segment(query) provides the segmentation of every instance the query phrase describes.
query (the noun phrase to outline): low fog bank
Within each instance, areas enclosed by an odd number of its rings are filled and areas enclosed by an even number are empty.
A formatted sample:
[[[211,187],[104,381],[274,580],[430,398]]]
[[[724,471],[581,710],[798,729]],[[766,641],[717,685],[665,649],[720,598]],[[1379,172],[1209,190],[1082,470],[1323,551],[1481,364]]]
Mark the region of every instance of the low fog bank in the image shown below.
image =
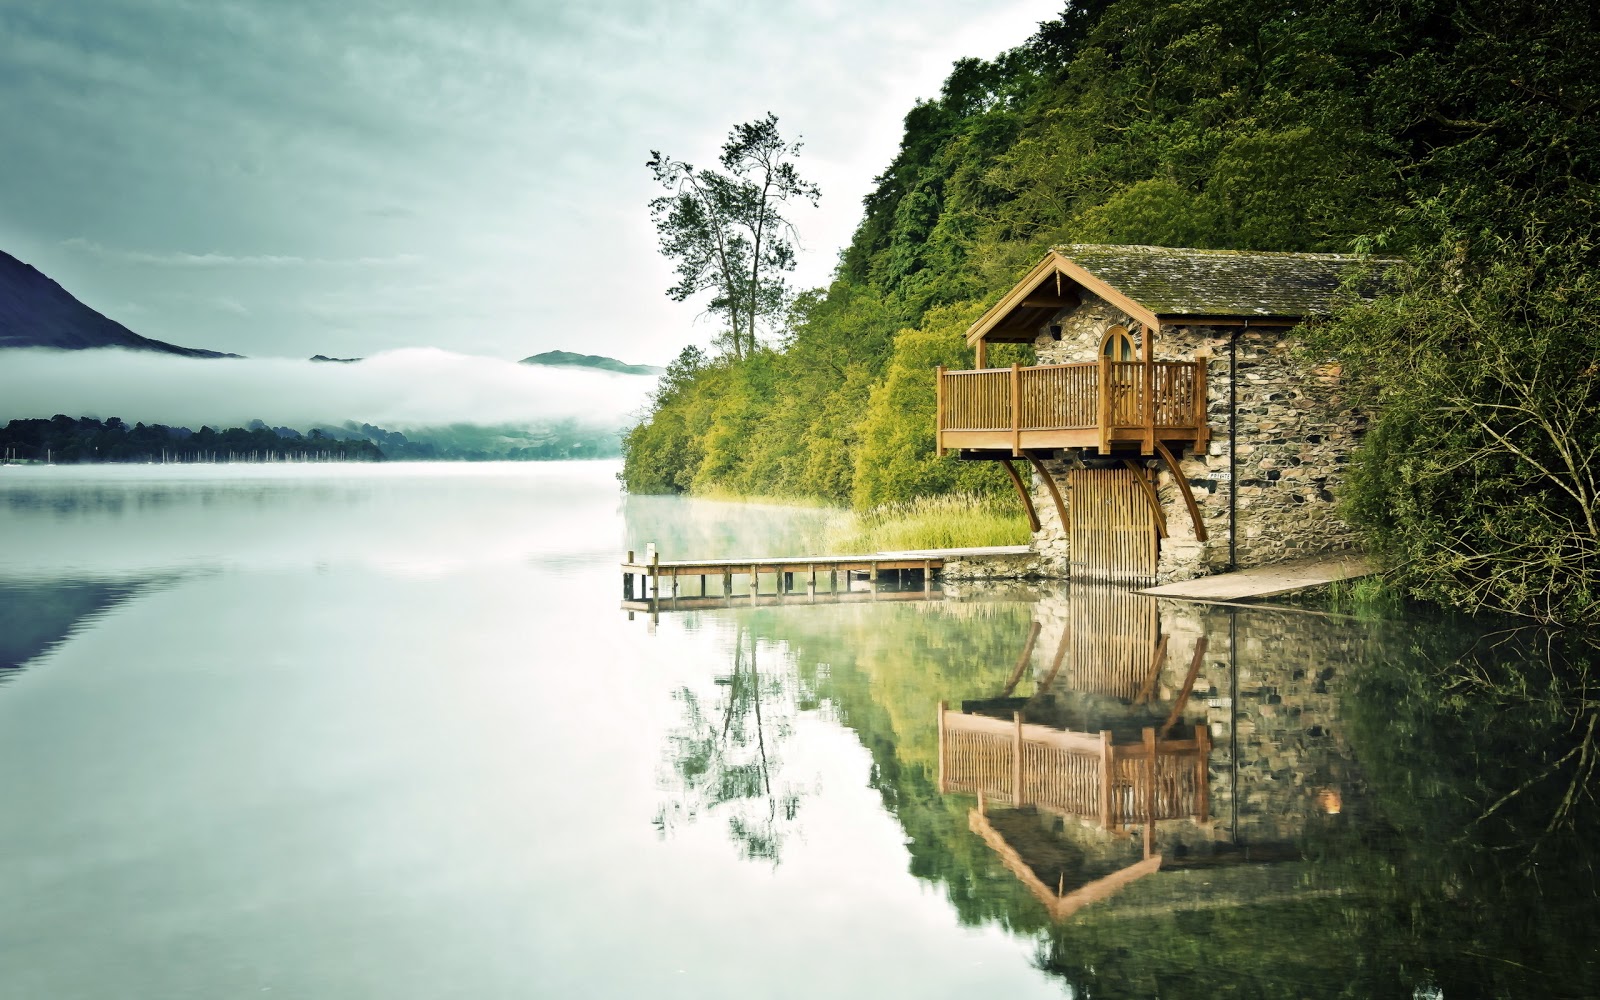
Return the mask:
[[[353,365],[290,359],[195,359],[121,350],[62,351],[30,349],[0,351],[0,422],[65,414],[199,428],[243,426],[255,418],[273,425],[301,428],[353,422],[406,432],[465,426],[504,428],[544,426],[556,420],[616,429],[628,425],[656,384],[655,378],[573,368],[554,369],[425,348],[381,352]]]

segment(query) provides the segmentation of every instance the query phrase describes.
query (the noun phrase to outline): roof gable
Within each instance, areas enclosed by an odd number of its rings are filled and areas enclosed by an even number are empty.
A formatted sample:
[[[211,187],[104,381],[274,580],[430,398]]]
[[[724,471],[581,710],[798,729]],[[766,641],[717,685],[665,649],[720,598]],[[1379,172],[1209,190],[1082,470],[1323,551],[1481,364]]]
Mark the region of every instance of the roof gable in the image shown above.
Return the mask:
[[[1331,311],[1346,280],[1377,263],[1380,271],[1389,260],[1350,255],[1190,249],[1146,246],[1067,245],[1054,248],[1020,283],[968,330],[968,341],[1025,339],[1027,322],[1041,323],[1034,311],[1021,308],[1056,274],[1110,302],[1138,321],[1152,326],[1195,318],[1296,320]],[[1359,295],[1376,293],[1377,278]]]

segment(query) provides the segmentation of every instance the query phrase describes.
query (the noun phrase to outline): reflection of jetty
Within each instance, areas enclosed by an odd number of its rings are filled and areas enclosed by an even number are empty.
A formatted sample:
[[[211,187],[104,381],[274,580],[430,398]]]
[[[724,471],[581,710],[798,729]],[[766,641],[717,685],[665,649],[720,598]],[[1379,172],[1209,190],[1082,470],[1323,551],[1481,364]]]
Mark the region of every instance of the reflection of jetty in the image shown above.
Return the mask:
[[[682,596],[674,598],[627,600],[622,601],[622,610],[647,613],[702,610],[737,607],[791,606],[796,605],[923,601],[942,598],[942,591],[936,588],[926,591],[919,586],[907,589],[895,589],[889,584],[881,582],[874,586],[856,585],[856,589],[847,589],[843,586],[836,592],[820,591],[792,593],[761,593],[747,597],[717,596]]]

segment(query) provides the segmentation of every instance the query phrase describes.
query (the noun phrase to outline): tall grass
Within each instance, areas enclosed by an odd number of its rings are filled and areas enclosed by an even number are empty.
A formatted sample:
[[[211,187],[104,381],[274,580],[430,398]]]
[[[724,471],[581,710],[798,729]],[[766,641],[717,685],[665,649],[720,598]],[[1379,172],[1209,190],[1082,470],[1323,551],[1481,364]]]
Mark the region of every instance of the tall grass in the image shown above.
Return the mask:
[[[1030,539],[1030,530],[1025,514],[1015,509],[1015,501],[964,494],[921,497],[841,517],[826,531],[825,546],[830,553],[849,554],[916,549],[982,547],[1026,544]]]
[[[1359,619],[1384,620],[1400,617],[1404,610],[1405,602],[1403,594],[1381,575],[1372,574],[1349,580],[1334,580],[1327,585],[1323,596],[1329,610],[1350,615]]]

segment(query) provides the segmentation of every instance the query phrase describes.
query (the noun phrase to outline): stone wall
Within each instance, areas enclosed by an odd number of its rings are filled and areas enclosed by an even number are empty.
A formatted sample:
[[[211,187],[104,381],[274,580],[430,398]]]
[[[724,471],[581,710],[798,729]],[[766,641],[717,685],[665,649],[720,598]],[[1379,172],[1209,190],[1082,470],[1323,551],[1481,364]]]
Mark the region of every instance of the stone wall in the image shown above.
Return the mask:
[[[1344,687],[1370,637],[1347,622],[1333,623],[1320,615],[1266,610],[1247,611],[1164,600],[1160,602],[1162,627],[1173,646],[1190,646],[1203,634],[1207,643],[1203,666],[1194,688],[1194,699],[1205,708],[1205,722],[1211,730],[1211,813],[1214,837],[1245,844],[1295,843],[1312,827],[1338,814],[1357,819],[1366,813],[1366,782],[1345,736],[1340,707]]]
[[[1037,550],[1024,553],[945,556],[940,574],[941,580],[947,582],[968,582],[992,580],[1015,580],[1044,579],[1059,575],[1045,564]]]
[[[1237,565],[1246,567],[1352,548],[1356,537],[1336,511],[1348,460],[1365,428],[1365,418],[1343,400],[1337,367],[1309,364],[1298,356],[1295,336],[1279,327],[1174,326],[1163,329],[1153,346],[1156,360],[1207,361],[1207,400],[1212,439],[1204,454],[1180,453],[1180,470],[1190,484],[1209,537],[1200,544],[1188,510],[1170,470],[1156,458],[1146,462],[1158,470],[1157,486],[1170,536],[1163,541],[1158,576],[1162,582],[1216,572],[1229,566],[1229,486],[1237,491]],[[1063,335],[1056,341],[1044,325],[1034,345],[1040,364],[1092,361],[1098,357],[1106,331],[1113,325],[1125,326],[1142,349],[1136,322],[1111,304],[1084,290],[1080,305],[1055,317]],[[1032,492],[1042,527],[1032,542],[1043,564],[1065,572],[1069,540],[1048,492],[1035,475]],[[1230,357],[1237,370],[1237,441],[1230,440]],[[1066,473],[1071,457],[1043,463],[1066,496]]]

